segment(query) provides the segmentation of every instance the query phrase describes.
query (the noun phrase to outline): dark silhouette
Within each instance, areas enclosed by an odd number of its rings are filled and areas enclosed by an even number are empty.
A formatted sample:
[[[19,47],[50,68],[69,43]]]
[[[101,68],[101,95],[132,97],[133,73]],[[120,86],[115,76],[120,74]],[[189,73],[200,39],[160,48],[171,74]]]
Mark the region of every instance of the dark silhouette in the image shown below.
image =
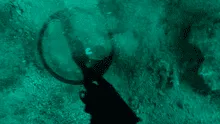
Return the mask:
[[[97,75],[95,71],[93,69],[89,69],[86,71],[85,78],[84,86],[87,90],[85,91],[80,92],[80,97],[83,102],[86,106],[85,108],[85,112],[89,113],[91,116],[91,124],[135,124],[140,120],[124,101],[117,92],[112,85],[105,80],[102,76]],[[93,80],[97,80],[97,84],[96,84],[92,82]]]

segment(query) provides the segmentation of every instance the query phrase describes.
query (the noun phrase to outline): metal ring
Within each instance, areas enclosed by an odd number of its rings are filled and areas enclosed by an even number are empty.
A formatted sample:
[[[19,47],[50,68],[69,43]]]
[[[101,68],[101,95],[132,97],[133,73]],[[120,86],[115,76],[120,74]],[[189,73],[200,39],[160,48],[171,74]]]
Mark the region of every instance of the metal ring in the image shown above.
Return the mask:
[[[64,9],[64,10],[59,11],[50,16],[48,20],[44,23],[42,28],[41,29],[39,33],[39,37],[37,45],[37,50],[38,50],[41,61],[46,70],[54,77],[60,81],[68,84],[75,85],[81,85],[83,84],[83,80],[81,81],[79,81],[67,79],[61,76],[54,71],[47,63],[45,57],[44,59],[43,50],[43,41],[46,29],[47,29],[51,21],[56,20],[60,20],[62,24],[63,22],[61,21],[65,21],[65,25],[66,24],[71,24],[71,22],[68,18],[68,17],[70,13],[68,9]],[[104,58],[104,59],[99,61],[92,67],[98,74],[103,75],[107,70],[111,64],[114,53],[113,47],[112,46],[112,50],[108,57]],[[73,39],[70,38],[72,37],[67,37],[66,35],[68,41],[69,40],[75,41],[74,40],[77,42],[77,40]],[[68,27],[69,29],[67,30],[72,30],[72,27],[69,25]],[[66,14],[68,15],[65,15]]]

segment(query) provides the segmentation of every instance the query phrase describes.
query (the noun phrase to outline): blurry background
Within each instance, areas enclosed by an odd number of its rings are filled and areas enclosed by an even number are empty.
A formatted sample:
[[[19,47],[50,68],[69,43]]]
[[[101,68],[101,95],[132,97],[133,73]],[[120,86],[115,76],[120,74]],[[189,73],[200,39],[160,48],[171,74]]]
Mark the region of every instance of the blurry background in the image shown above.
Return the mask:
[[[113,43],[116,54],[112,65],[104,76],[117,90],[128,104],[137,114],[143,121],[139,123],[148,124],[220,124],[220,73],[220,68],[219,64],[220,60],[220,34],[220,1],[208,0],[196,0],[192,1],[188,0],[95,0],[49,0],[45,1],[41,0],[36,1],[24,0],[5,0],[0,2],[0,70],[1,74],[0,79],[0,124],[88,124],[90,116],[84,112],[84,106],[79,98],[78,92],[84,87],[65,84],[57,80],[46,71],[40,62],[37,50],[37,43],[39,32],[44,22],[47,21],[50,15],[58,11],[69,8],[71,24],[63,24],[62,21],[57,21],[50,24],[45,37],[45,45],[44,49],[45,55],[51,67],[55,68],[56,72],[63,76],[70,79],[81,79],[82,77],[79,70],[71,59],[71,52],[76,46],[68,44],[66,39],[64,33],[68,34],[73,37],[77,37],[82,41],[86,48],[90,48],[93,52],[93,59],[100,59],[107,55],[111,49],[111,43]],[[62,25],[73,28],[74,33],[63,30]],[[108,39],[107,35],[109,32],[113,33],[113,40]]]

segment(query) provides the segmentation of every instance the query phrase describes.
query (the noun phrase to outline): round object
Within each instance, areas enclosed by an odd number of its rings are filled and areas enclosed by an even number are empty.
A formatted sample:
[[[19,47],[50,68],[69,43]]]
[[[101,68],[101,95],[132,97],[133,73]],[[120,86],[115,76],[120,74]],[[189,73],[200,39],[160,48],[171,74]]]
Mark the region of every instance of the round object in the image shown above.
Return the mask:
[[[88,48],[90,47],[84,48],[82,41],[81,41],[75,37],[69,35],[72,34],[73,30],[73,28],[71,26],[71,22],[68,17],[69,17],[71,13],[70,13],[68,9],[67,9],[57,12],[50,16],[49,20],[45,22],[41,30],[40,31],[38,42],[38,50],[40,58],[43,64],[43,65],[49,73],[57,79],[65,83],[71,84],[74,85],[81,85],[83,81],[83,79],[71,79],[64,77],[66,75],[60,75],[61,72],[57,72],[62,70],[54,68],[52,68],[52,66],[48,64],[48,60],[45,57],[45,51],[43,42],[45,39],[46,30],[47,30],[50,23],[55,20],[59,20],[61,22],[61,26],[66,33],[64,34],[65,38],[67,41],[68,45],[73,45],[71,49],[72,49],[71,54],[73,53],[83,57],[83,62],[88,63],[90,63],[90,65],[86,65],[88,66],[95,69],[98,73],[102,75],[106,72],[110,65],[110,64],[106,65],[108,66],[103,66],[104,63],[110,63],[111,60],[105,58],[109,58],[105,56],[101,54],[104,53],[104,48],[101,46],[97,46],[93,48]],[[82,76],[82,74],[79,69],[78,71],[75,72],[75,74],[79,74],[79,72]],[[110,53],[112,56],[113,52],[113,49],[111,49]],[[101,55],[96,56],[98,52]],[[67,69],[66,72],[64,72],[62,73],[67,73],[68,71]],[[53,67],[56,67],[56,65],[53,65]],[[91,62],[93,63],[91,64],[90,62]],[[77,66],[76,69],[77,71]]]

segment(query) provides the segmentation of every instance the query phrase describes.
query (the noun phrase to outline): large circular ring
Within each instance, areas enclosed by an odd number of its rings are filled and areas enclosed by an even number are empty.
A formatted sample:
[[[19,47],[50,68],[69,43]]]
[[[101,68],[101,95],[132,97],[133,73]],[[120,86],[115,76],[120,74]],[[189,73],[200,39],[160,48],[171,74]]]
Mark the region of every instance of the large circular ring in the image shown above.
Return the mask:
[[[44,56],[43,44],[44,36],[49,24],[54,20],[59,20],[66,25],[69,25],[64,27],[63,28],[68,31],[69,30],[73,31],[73,29],[71,26],[71,22],[69,18],[67,18],[71,15],[72,15],[69,10],[70,9],[65,9],[60,11],[59,11],[51,15],[48,20],[44,23],[39,33],[39,37],[37,45],[38,45],[37,48],[39,55],[41,61],[45,69],[54,77],[60,81],[68,84],[75,85],[81,85],[83,84],[83,80],[72,80],[63,77],[53,70],[48,64]],[[112,49],[109,55],[102,60],[97,61],[96,64],[91,67],[92,68],[97,72],[97,74],[103,75],[108,69],[112,62],[113,54],[114,54],[113,43],[112,45]],[[81,41],[72,38],[68,36],[65,36],[67,40],[67,42],[72,41],[77,42],[78,45],[79,43],[80,45]],[[109,35],[109,39],[112,39],[112,36],[110,32]],[[84,55],[85,60],[87,59],[86,55],[85,57]],[[69,29],[66,29],[67,28]]]

